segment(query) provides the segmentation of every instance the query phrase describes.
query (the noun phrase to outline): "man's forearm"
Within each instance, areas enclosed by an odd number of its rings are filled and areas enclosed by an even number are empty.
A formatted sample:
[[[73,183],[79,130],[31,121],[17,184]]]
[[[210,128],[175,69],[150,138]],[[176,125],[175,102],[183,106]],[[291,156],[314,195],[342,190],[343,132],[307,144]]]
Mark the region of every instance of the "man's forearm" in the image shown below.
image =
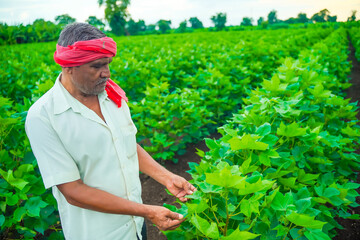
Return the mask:
[[[119,214],[147,217],[151,214],[151,208],[150,206],[138,203],[122,198],[101,190],[90,187],[85,184],[80,180],[72,182],[63,184],[57,186],[62,193],[70,204],[83,208],[89,209],[101,212]]]
[[[138,203],[122,198],[101,190],[90,187],[83,183],[81,179],[76,181],[62,184],[56,186],[65,197],[70,204],[83,208],[106,213],[120,214],[144,217],[148,219],[162,230],[166,230],[175,229],[183,220],[183,216],[160,206],[147,205]]]

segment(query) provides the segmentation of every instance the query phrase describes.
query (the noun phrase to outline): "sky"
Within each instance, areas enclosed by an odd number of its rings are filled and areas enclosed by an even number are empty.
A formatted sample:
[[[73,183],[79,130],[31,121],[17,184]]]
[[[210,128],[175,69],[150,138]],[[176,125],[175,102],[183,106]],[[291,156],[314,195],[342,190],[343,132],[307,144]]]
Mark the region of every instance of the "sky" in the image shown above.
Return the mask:
[[[268,13],[276,9],[278,18],[284,20],[292,17],[296,17],[300,12],[306,13],[309,18],[315,13],[325,8],[329,10],[331,15],[337,15],[339,21],[346,21],[351,14],[351,10],[357,10],[357,19],[360,19],[360,0],[254,0],[132,0],[128,10],[130,16],[136,21],[140,19],[144,20],[147,25],[156,23],[159,19],[171,20],[173,29],[178,27],[180,22],[187,20],[191,17],[198,17],[203,23],[205,27],[213,26],[211,16],[221,12],[227,14],[227,25],[239,25],[244,17],[249,17],[253,18],[255,24],[259,17],[267,18]],[[9,25],[24,24],[30,24],[36,19],[41,18],[54,22],[55,16],[63,14],[68,14],[79,22],[83,22],[90,16],[95,16],[100,19],[104,19],[104,7],[99,8],[98,0],[0,0],[0,22],[4,22]]]

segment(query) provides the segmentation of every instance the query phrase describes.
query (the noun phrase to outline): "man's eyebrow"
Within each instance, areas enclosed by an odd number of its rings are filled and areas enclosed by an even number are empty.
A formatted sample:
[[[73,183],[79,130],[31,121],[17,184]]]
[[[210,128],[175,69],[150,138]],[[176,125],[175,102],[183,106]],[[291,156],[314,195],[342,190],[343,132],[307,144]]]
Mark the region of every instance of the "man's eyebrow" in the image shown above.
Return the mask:
[[[102,66],[108,64],[112,62],[112,58],[110,61],[100,61],[94,62],[89,66]]]

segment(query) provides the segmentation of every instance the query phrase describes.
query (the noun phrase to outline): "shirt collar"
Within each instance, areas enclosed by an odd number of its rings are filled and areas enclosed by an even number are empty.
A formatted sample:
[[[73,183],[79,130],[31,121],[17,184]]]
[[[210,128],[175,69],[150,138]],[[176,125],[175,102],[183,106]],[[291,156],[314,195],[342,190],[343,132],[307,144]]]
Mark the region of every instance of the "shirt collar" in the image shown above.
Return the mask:
[[[60,114],[64,112],[70,108],[72,108],[74,112],[81,112],[82,104],[69,93],[65,88],[60,81],[61,75],[63,73],[60,73],[56,80],[56,81],[53,88],[54,106],[54,114]],[[105,90],[98,95],[99,103],[101,103],[105,100],[109,100]]]

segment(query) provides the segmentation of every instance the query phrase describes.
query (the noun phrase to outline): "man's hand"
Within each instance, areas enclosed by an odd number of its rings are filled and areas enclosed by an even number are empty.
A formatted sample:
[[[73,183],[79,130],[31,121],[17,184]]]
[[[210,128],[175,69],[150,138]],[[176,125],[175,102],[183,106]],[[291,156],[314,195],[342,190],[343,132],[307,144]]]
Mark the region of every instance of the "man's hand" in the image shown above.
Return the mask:
[[[188,200],[188,199],[183,196],[190,195],[197,190],[196,189],[193,185],[192,185],[185,179],[184,178],[174,174],[168,181],[165,186],[166,186],[170,193],[172,193],[175,197],[179,198],[180,201],[184,202]]]
[[[150,210],[146,217],[153,223],[161,230],[163,231],[168,230],[173,230],[175,229],[185,220],[182,215],[171,211],[167,208],[158,206],[148,205],[148,206]]]

